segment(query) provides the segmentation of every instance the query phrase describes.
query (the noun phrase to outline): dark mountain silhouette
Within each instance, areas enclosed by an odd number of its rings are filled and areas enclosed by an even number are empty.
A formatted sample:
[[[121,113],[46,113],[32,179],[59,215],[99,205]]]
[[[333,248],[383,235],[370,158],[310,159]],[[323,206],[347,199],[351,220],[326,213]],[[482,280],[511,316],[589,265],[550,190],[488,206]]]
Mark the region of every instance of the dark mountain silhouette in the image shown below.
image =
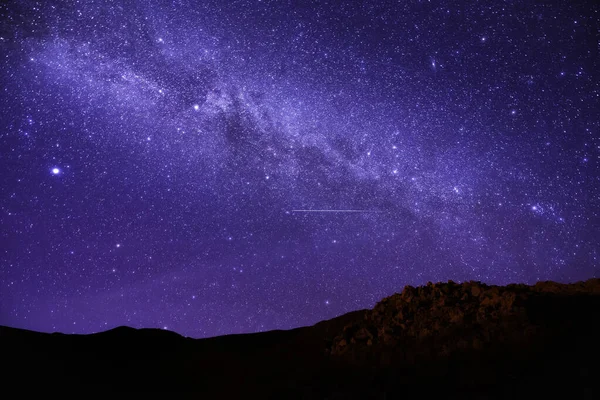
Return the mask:
[[[413,396],[452,398],[533,398],[565,396],[569,398],[600,398],[600,322],[600,278],[572,284],[545,282],[534,285],[490,286],[476,282],[431,284],[415,288],[408,286],[400,293],[384,299],[371,310],[358,310],[312,326],[289,330],[198,339],[187,338],[170,331],[121,327],[92,335],[47,334],[0,326],[0,351],[3,368],[3,388],[65,393],[70,392],[86,395],[117,389],[140,392],[187,391],[213,398],[299,398],[310,399],[378,398],[385,399]]]

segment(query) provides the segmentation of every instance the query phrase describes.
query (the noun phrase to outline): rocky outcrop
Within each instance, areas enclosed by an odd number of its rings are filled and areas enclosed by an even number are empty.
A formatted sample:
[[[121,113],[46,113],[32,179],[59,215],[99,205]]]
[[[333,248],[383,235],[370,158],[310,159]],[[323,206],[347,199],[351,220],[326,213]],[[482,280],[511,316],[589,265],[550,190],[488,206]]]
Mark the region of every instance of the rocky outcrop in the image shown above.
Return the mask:
[[[600,294],[600,279],[593,279],[571,284],[561,284],[553,282],[541,282],[531,286],[520,284],[504,286],[493,286],[473,281],[458,284],[451,281],[418,287],[406,286],[402,292],[383,299],[372,310],[365,312],[364,320],[346,325],[341,333],[334,338],[328,350],[333,355],[355,358],[370,354],[387,359],[394,357],[404,358],[449,356],[467,350],[501,349],[510,345],[512,349],[520,345],[524,347],[539,345],[564,331],[573,327],[572,323],[583,324],[591,319],[598,320],[598,314],[581,317],[576,311],[569,309],[569,299],[577,298],[577,304],[582,304],[581,296],[591,296],[597,301]],[[572,317],[577,315],[576,322]]]

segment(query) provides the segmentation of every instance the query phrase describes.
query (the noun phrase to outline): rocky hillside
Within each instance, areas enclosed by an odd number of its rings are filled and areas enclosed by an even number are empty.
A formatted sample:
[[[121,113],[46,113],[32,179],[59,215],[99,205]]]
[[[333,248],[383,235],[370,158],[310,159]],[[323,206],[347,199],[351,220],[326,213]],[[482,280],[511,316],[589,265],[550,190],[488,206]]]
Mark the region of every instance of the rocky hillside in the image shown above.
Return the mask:
[[[533,286],[522,285],[494,286],[472,281],[459,284],[453,282],[432,284],[420,287],[406,286],[402,292],[383,299],[373,309],[366,312],[363,320],[345,325],[341,333],[334,338],[329,348],[330,354],[362,361],[376,356],[378,362],[390,362],[391,358],[412,360],[416,357],[423,359],[449,356],[458,352],[489,350],[520,347],[542,350],[553,340],[569,334],[572,329],[598,328],[598,309],[581,306],[597,304],[600,297],[600,279],[593,279],[571,284],[561,284],[553,282],[540,282]]]

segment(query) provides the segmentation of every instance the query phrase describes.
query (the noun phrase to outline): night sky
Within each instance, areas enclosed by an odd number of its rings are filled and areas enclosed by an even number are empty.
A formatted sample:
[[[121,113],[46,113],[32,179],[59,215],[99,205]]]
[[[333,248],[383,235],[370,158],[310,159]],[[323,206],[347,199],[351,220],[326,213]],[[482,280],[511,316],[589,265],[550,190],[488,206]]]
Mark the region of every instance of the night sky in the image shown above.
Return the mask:
[[[121,325],[164,328],[195,337],[298,327],[368,306],[410,284],[452,280],[479,280],[490,284],[533,283],[539,280],[575,281],[600,276],[600,8],[591,2],[565,1],[542,5],[527,1],[306,2],[302,1],[54,1],[14,1],[0,7],[0,324],[42,331],[90,333]]]

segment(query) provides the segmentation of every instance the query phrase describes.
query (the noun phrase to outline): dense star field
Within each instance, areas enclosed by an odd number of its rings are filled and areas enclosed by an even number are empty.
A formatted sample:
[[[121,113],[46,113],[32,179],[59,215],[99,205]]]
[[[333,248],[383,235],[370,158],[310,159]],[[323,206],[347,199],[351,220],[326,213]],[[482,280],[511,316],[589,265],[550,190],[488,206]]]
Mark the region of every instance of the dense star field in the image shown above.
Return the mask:
[[[569,282],[599,276],[600,144],[600,7],[591,2],[558,2],[551,4],[505,1],[310,2],[300,1],[53,1],[14,1],[0,6],[0,170],[0,324],[36,330],[88,333],[123,325],[164,328],[194,337],[297,327],[368,306],[408,284],[417,285],[430,281],[477,280],[492,284],[546,280]]]

